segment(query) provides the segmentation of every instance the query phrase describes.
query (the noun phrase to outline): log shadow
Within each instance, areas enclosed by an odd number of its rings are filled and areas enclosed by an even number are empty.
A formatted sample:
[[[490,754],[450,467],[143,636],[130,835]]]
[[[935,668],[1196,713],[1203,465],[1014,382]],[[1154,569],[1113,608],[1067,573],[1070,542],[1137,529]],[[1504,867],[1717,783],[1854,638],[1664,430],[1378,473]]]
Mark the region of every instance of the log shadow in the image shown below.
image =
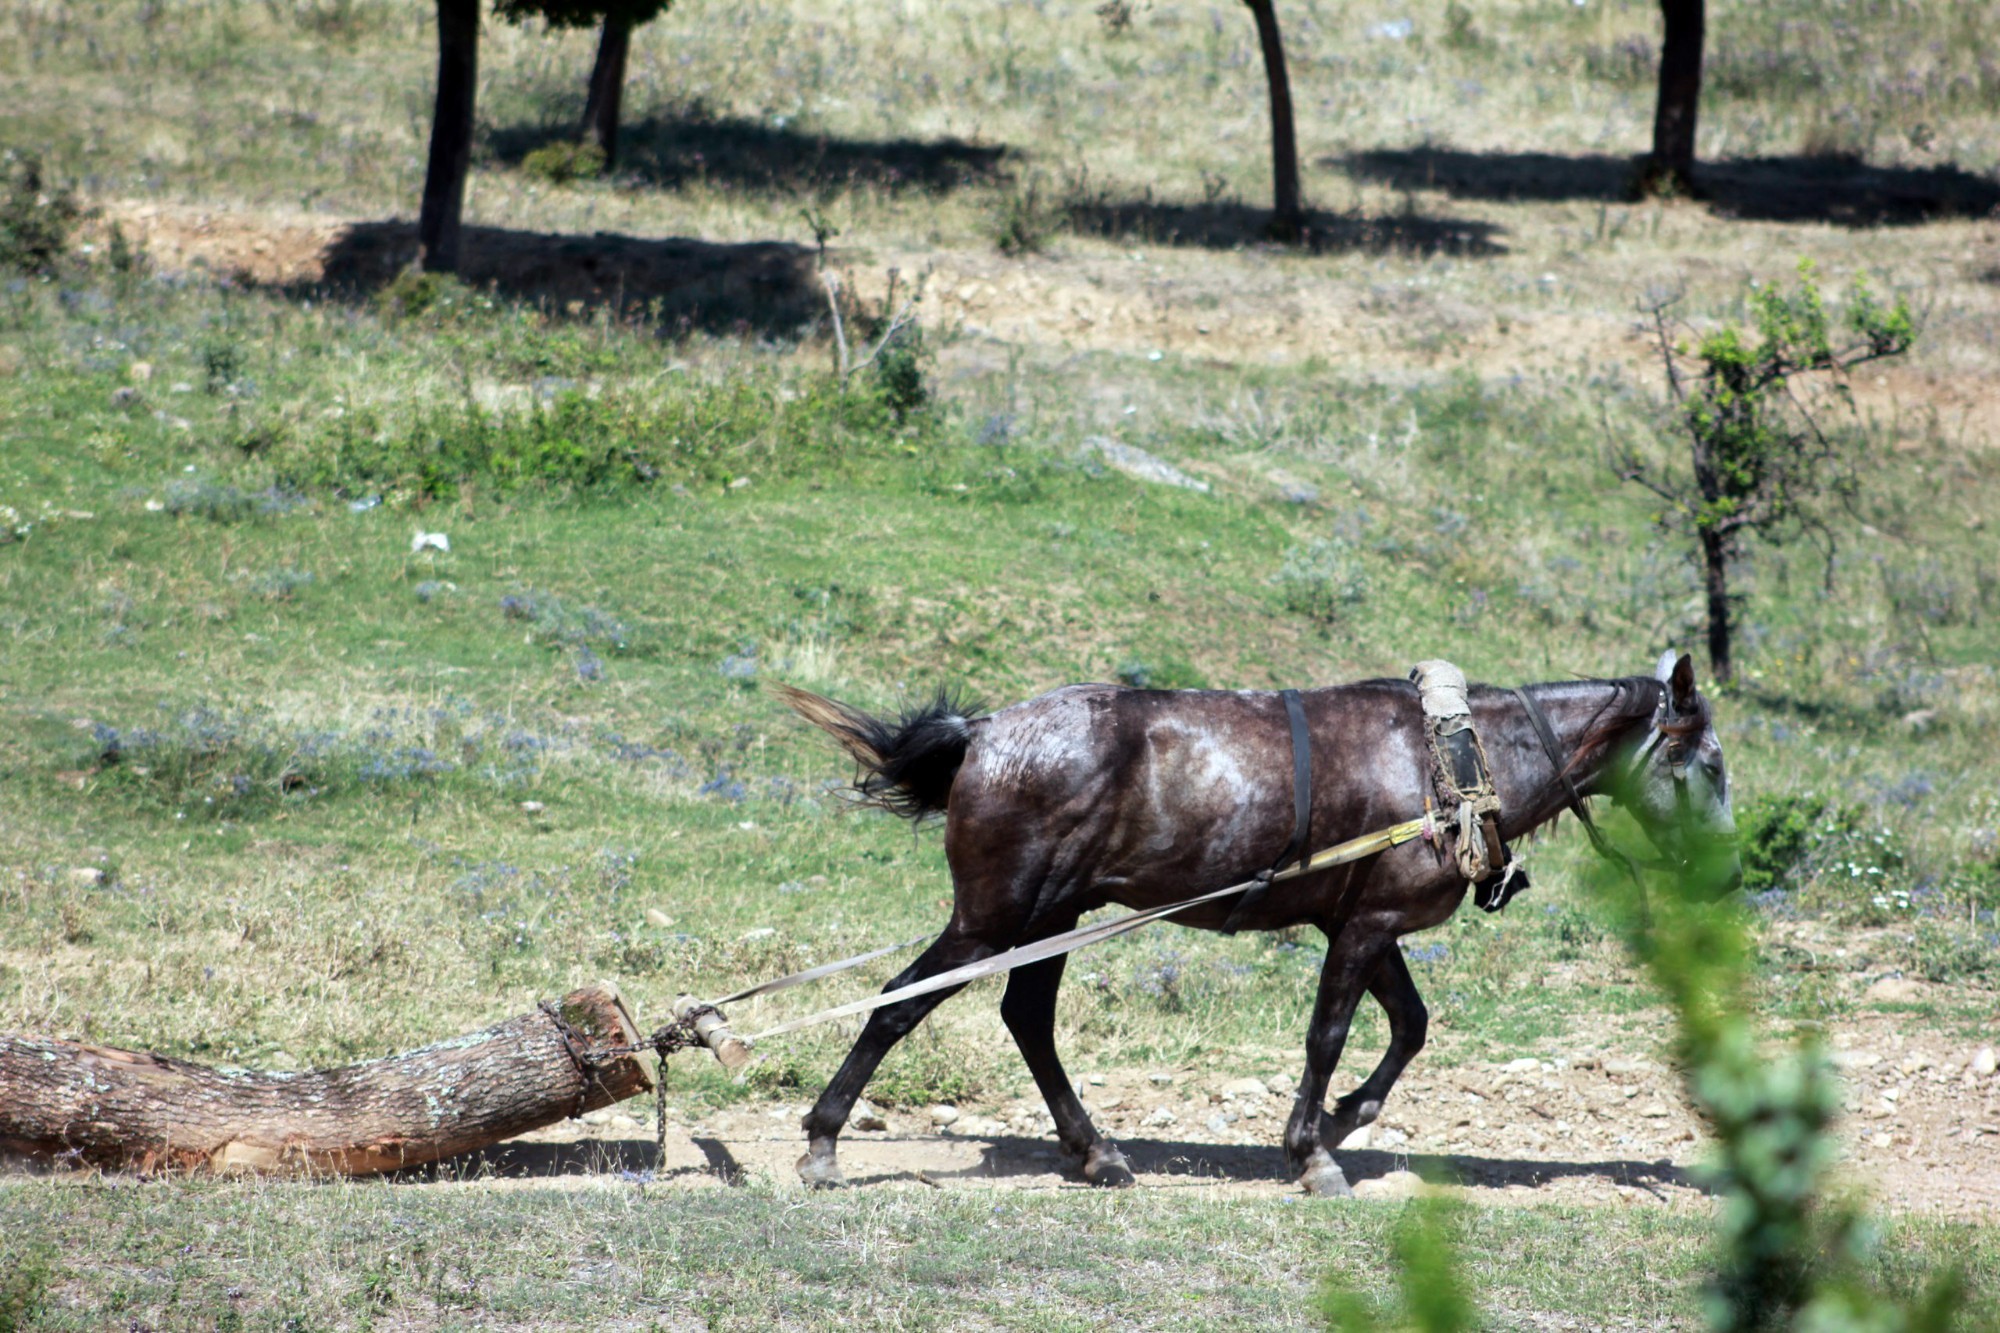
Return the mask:
[[[390,1174],[386,1178],[398,1181],[430,1183],[488,1179],[528,1179],[569,1176],[652,1173],[660,1165],[657,1145],[650,1140],[586,1140],[567,1142],[505,1142]]]
[[[484,226],[465,227],[458,278],[473,287],[570,315],[608,308],[622,315],[640,316],[668,331],[785,337],[799,334],[823,315],[825,297],[814,277],[814,250],[787,242],[718,243],[686,238],[651,239],[602,232],[587,236],[520,231]],[[417,257],[416,225],[400,221],[363,222],[345,229],[324,252],[320,278],[284,287],[288,296],[366,299],[394,281]]]
[[[857,139],[798,131],[781,124],[713,115],[698,105],[676,112],[658,113],[620,125],[614,179],[666,191],[696,184],[749,192],[806,196],[860,186],[898,193],[938,194],[1004,179],[1008,148],[956,139]],[[499,163],[516,165],[537,147],[576,139],[575,127],[528,124],[497,128],[486,135],[485,146]]]
[[[746,1170],[723,1141],[712,1137],[696,1136],[691,1141],[704,1158],[704,1166],[663,1169],[657,1145],[652,1139],[589,1139],[566,1142],[507,1142],[388,1175],[389,1179],[406,1182],[432,1183],[487,1179],[541,1179],[571,1176],[619,1176],[637,1183],[668,1182],[680,1177],[711,1175],[727,1186],[746,1184]]]
[[[1064,211],[1070,229],[1081,234],[1160,245],[1225,250],[1272,243],[1270,211],[1239,202],[1174,203],[1144,197],[1122,201],[1094,200],[1069,204]],[[1507,253],[1498,239],[1505,231],[1495,223],[1409,213],[1383,216],[1314,211],[1307,216],[1298,246],[1314,254],[1364,253],[1381,255],[1491,257]]]
[[[2000,207],[2000,182],[1947,164],[1931,167],[1872,166],[1854,155],[1792,155],[1756,158],[1730,158],[1698,164],[1696,194],[1720,215],[1747,220],[1826,223],[1855,228],[1916,225],[1948,218],[1979,218]],[[1321,165],[1404,190],[1435,189],[1463,199],[1548,202],[1575,200],[1632,202],[1640,159],[1616,155],[1489,152],[1421,147],[1411,149],[1366,151],[1323,160]]]

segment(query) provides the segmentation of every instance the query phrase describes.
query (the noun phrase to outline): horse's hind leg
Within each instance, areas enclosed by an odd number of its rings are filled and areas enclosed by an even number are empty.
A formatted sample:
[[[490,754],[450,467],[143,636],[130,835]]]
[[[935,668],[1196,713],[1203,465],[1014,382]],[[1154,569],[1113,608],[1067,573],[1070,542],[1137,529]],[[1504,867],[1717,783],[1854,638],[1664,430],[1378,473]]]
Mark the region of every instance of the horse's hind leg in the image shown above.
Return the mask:
[[[953,986],[874,1010],[841,1066],[801,1123],[808,1136],[808,1149],[796,1166],[801,1179],[809,1186],[826,1187],[844,1183],[837,1162],[837,1138],[863,1089],[885,1055],[939,1004],[963,987]],[[886,992],[994,954],[997,950],[987,943],[956,932],[954,924],[883,988]]]
[[[1307,1037],[1306,1064],[1295,1105],[1284,1134],[1285,1158],[1306,1191],[1316,1195],[1344,1195],[1352,1193],[1321,1132],[1325,1092],[1345,1043],[1359,997],[1379,963],[1380,939],[1361,941],[1345,932],[1329,944]]]
[[[1389,1042],[1379,1063],[1364,1083],[1353,1092],[1339,1099],[1320,1127],[1322,1143],[1334,1148],[1356,1129],[1375,1121],[1399,1076],[1427,1041],[1428,1013],[1399,947],[1387,948],[1367,987],[1382,1007],[1389,1023]]]
[[[1067,956],[1061,955],[1014,970],[1010,977],[1000,1011],[1056,1123],[1058,1138],[1066,1154],[1079,1162],[1086,1178],[1094,1185],[1120,1187],[1135,1183],[1129,1165],[1115,1145],[1097,1133],[1063,1068],[1053,1040],[1057,995]]]

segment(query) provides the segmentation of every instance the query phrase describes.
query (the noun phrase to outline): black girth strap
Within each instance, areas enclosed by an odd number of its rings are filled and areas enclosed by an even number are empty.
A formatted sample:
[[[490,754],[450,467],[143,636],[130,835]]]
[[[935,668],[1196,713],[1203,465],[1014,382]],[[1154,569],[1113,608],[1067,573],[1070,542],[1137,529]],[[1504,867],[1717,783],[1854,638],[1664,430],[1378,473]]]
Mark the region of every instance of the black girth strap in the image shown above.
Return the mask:
[[[1222,928],[1224,934],[1235,934],[1244,919],[1262,899],[1276,873],[1294,864],[1304,867],[1310,856],[1309,844],[1312,807],[1312,780],[1310,739],[1300,693],[1287,688],[1280,693],[1288,714],[1293,763],[1294,831],[1288,846],[1271,868],[1259,873],[1255,882],[1238,900]]]

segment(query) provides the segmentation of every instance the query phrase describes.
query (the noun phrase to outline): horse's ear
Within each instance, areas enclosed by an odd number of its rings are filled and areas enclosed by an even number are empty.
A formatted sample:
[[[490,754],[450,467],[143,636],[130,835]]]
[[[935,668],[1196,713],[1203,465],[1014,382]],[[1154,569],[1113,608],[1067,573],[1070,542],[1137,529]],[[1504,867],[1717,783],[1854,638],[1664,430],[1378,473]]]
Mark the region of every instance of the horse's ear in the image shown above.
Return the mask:
[[[1667,682],[1671,694],[1673,710],[1678,713],[1692,713],[1697,707],[1697,693],[1691,656],[1682,654],[1674,664]]]
[[[1684,656],[1674,649],[1668,649],[1662,653],[1656,664],[1655,679],[1664,684],[1669,682],[1679,660]]]

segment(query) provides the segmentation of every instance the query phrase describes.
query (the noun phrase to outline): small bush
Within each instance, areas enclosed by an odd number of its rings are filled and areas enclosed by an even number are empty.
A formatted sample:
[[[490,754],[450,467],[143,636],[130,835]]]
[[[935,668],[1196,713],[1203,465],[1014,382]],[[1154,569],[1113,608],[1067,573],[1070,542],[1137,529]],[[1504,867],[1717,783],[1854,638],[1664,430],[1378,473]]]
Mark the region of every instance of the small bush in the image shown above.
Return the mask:
[[[928,403],[930,396],[925,374],[925,365],[928,355],[921,326],[913,323],[898,330],[880,349],[874,359],[873,368],[879,391],[898,421]]]
[[[451,275],[425,272],[413,267],[402,272],[375,295],[375,305],[380,314],[390,321],[424,319],[437,322],[472,312],[491,310],[494,304]]]
[[[1926,980],[1936,983],[1953,983],[1983,980],[1989,977],[2000,977],[2000,939],[1991,932],[1928,919],[1918,924],[1911,946],[1916,968]]]
[[[68,253],[76,227],[91,214],[69,189],[49,186],[39,155],[8,149],[0,153],[0,268],[37,276],[51,276]]]
[[[1042,253],[1062,222],[1060,211],[1044,198],[1039,178],[1031,176],[1023,186],[1000,197],[993,216],[992,234],[996,245],[1003,254],[1018,256]]]
[[[1815,844],[1817,827],[1826,811],[1826,802],[1810,795],[1783,794],[1751,797],[1738,813],[1744,891],[1750,895],[1793,886],[1794,873],[1802,866]]]
[[[219,394],[227,390],[240,376],[245,365],[245,350],[240,342],[224,334],[203,341],[197,350],[203,366],[205,389],[212,394]]]
[[[606,158],[602,149],[594,143],[559,141],[544,145],[527,153],[521,163],[522,173],[559,187],[602,175],[606,165]]]
[[[1290,549],[1276,578],[1286,609],[1325,622],[1337,621],[1347,609],[1366,601],[1369,579],[1360,546],[1344,537],[1334,536]]]

